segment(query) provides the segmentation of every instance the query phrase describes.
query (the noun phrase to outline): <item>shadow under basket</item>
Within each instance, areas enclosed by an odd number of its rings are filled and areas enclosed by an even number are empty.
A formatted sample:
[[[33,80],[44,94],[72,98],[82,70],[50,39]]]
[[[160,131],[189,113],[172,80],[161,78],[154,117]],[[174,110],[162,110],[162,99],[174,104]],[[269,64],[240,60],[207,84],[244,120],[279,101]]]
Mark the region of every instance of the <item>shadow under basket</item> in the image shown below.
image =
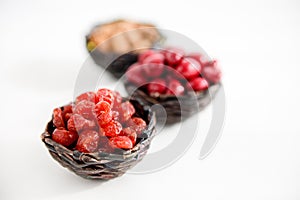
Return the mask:
[[[69,149],[53,141],[51,137],[53,132],[54,128],[52,120],[48,123],[45,132],[41,136],[42,140],[48,149],[52,157],[57,161],[64,167],[70,170],[81,177],[89,179],[95,179],[106,180],[121,176],[129,169],[136,165],[140,161],[141,161],[146,154],[150,146],[151,141],[155,134],[155,129],[156,119],[155,114],[151,111],[149,106],[143,104],[137,100],[130,100],[136,110],[136,116],[143,118],[147,124],[147,128],[143,132],[141,137],[137,140],[137,144],[130,150],[122,150],[112,153],[101,152],[93,153],[83,153],[76,150]]]
[[[134,99],[138,99],[144,103],[142,104],[146,104],[152,106],[157,104],[164,107],[165,111],[167,115],[167,119],[160,119],[166,115],[161,115],[159,110],[156,110],[156,116],[158,121],[162,121],[166,120],[166,124],[173,124],[185,120],[196,113],[205,109],[215,96],[219,90],[222,84],[220,83],[211,85],[206,91],[200,92],[195,92],[196,95],[190,94],[185,95],[181,96],[167,95],[160,95],[157,97],[153,97],[149,95],[141,89],[137,88],[133,85],[131,83],[125,82],[125,88],[129,95]]]

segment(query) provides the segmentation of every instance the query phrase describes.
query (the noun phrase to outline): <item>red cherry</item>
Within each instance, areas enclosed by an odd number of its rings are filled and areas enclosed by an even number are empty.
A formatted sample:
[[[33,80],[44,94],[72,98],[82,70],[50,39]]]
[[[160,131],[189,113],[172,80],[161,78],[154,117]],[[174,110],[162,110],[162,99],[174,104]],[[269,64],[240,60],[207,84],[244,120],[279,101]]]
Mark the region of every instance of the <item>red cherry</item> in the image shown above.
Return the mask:
[[[184,54],[185,54],[183,50],[182,49],[174,48],[168,48],[163,51],[165,58],[166,62],[171,66],[173,66],[179,64],[183,58]]]
[[[80,101],[85,100],[95,103],[96,101],[96,94],[93,92],[88,92],[84,93],[80,95],[76,98],[75,103],[79,103]]]
[[[137,142],[136,141],[137,136],[136,131],[132,129],[129,127],[122,129],[121,133],[120,131],[120,136],[127,136],[131,141],[133,145]]]
[[[99,142],[99,138],[100,138],[99,134],[95,131],[91,130],[87,130],[87,131],[82,132],[79,136],[76,147],[77,150],[81,152],[88,153],[96,152],[98,148]]]
[[[120,131],[121,133],[122,127],[122,126],[119,122],[115,121],[110,121],[110,122],[102,126],[101,125],[101,130],[104,135],[108,137],[113,137],[119,135]]]
[[[73,107],[70,103],[69,105],[64,106],[62,111],[62,115],[65,122],[67,122],[72,114],[73,112]]]
[[[74,114],[78,114],[82,116],[87,119],[92,119],[92,120],[96,118],[95,108],[95,104],[91,102],[86,100],[83,100],[81,101],[75,105],[74,110]]]
[[[111,105],[111,107],[113,107],[114,97],[114,92],[111,90],[104,88],[102,88],[98,90],[96,94],[97,102],[104,101],[105,101]]]
[[[52,135],[52,139],[56,142],[62,145],[67,147],[74,143],[78,138],[78,134],[76,132],[72,131],[65,130],[64,128],[57,128],[53,131]]]
[[[140,64],[136,63],[132,65],[131,65],[128,70],[127,70],[125,75],[128,81],[129,82],[135,84],[137,86],[143,86],[147,81],[143,73],[144,73],[143,68]]]
[[[139,63],[143,63],[143,62],[145,59],[147,57],[155,53],[156,52],[152,50],[148,50],[144,52],[139,55],[138,61]]]
[[[190,80],[195,78],[198,77],[201,72],[201,68],[202,68],[199,62],[196,60],[192,58],[186,58],[181,61],[181,63],[177,66],[176,70],[186,78]]]
[[[62,110],[59,108],[55,108],[53,111],[53,125],[54,123],[55,127],[59,128],[60,127],[64,128],[65,126],[63,118]]]
[[[130,139],[126,136],[116,136],[118,137],[113,137],[109,139],[110,143],[110,145],[114,148],[129,149],[130,149],[134,146],[133,145]]]
[[[169,94],[177,96],[183,95],[185,91],[185,89],[181,83],[177,80],[173,79],[174,80],[170,80],[168,84],[168,89],[167,94]]]
[[[209,86],[208,82],[203,78],[201,77],[199,77],[195,79],[190,82],[190,86],[196,91],[200,91],[207,90]],[[188,88],[190,88],[189,86]]]
[[[150,95],[164,94],[166,89],[166,81],[162,79],[156,79],[154,80],[150,83],[147,85],[147,90]]]

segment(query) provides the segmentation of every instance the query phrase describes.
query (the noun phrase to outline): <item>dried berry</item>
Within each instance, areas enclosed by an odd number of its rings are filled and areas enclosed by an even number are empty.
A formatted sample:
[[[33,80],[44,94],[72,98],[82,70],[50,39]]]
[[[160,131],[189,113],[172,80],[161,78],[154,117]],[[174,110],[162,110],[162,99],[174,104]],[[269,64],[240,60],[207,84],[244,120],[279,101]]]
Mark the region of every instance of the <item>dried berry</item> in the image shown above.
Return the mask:
[[[55,108],[53,111],[53,123],[57,128],[62,127],[64,128],[65,126],[63,118],[62,110],[59,108]]]
[[[176,68],[177,71],[185,77],[185,78],[190,80],[195,78],[199,76],[201,72],[201,66],[199,62],[192,58],[186,58],[181,61],[181,62]]]
[[[128,124],[132,130],[133,130],[139,135],[144,131],[147,126],[146,122],[141,118],[135,117],[131,119]]]
[[[106,113],[104,112],[102,113],[97,116],[98,122],[99,125],[102,126],[106,124],[107,124],[113,120],[112,112],[108,112]]]
[[[165,59],[167,63],[171,66],[174,66],[180,63],[184,56],[184,51],[182,49],[174,48],[167,48],[164,52]]]
[[[76,149],[81,152],[88,153],[96,152],[98,148],[99,142],[99,138],[100,138],[99,134],[95,131],[91,130],[86,130],[80,134],[77,142]]]
[[[168,84],[168,92],[167,90],[166,94],[178,96],[183,95],[185,91],[185,88],[183,86],[178,80],[174,79],[172,80],[170,80]]]
[[[102,126],[101,125],[101,130],[105,136],[109,137],[113,137],[119,135],[119,133],[120,133],[122,129],[122,125],[119,122],[115,121],[110,121],[110,122]]]
[[[132,104],[128,101],[121,103],[121,105],[119,109],[119,115],[120,121],[124,122],[130,119],[135,112],[135,109]]]
[[[84,118],[93,120],[96,119],[95,106],[95,104],[91,102],[86,100],[83,100],[81,101],[75,105],[74,110],[74,114],[78,114],[84,117]]]
[[[75,103],[79,103],[80,101],[85,100],[89,101],[93,103],[96,103],[96,96],[94,92],[87,92],[85,93],[84,93],[78,96],[76,99]]]
[[[68,121],[67,128],[68,126],[68,130],[73,131],[81,132],[80,131],[95,129],[97,126],[95,122],[94,121],[85,119],[84,117],[78,114],[73,114]]]
[[[76,132],[72,131],[65,130],[65,129],[60,127],[55,129],[52,134],[52,139],[56,142],[62,145],[67,147],[74,143],[78,138],[78,134]]]
[[[131,65],[126,72],[126,77],[129,82],[135,84],[137,86],[142,86],[147,83],[147,79],[144,74],[143,67],[138,63],[134,63],[136,64]]]
[[[209,86],[208,82],[203,78],[199,77],[195,79],[190,82],[190,85],[194,91],[200,91],[207,90]]]
[[[102,101],[98,102],[95,106],[95,111],[97,116],[101,114],[110,112],[111,111],[111,107],[110,104],[105,101]]]
[[[96,94],[97,102],[105,101],[111,105],[111,107],[113,107],[114,97],[114,92],[111,90],[104,88],[102,88],[98,90]]]
[[[129,149],[130,149],[134,146],[133,145],[130,139],[126,136],[116,136],[118,137],[113,137],[109,139],[110,143],[110,145],[114,148]]]
[[[161,79],[156,79],[154,80],[150,83],[147,85],[147,90],[150,95],[163,94],[165,92],[166,88],[166,84],[165,80]]]
[[[120,131],[120,136],[127,136],[131,141],[133,145],[135,145],[137,136],[136,131],[129,127],[122,129],[121,133]]]

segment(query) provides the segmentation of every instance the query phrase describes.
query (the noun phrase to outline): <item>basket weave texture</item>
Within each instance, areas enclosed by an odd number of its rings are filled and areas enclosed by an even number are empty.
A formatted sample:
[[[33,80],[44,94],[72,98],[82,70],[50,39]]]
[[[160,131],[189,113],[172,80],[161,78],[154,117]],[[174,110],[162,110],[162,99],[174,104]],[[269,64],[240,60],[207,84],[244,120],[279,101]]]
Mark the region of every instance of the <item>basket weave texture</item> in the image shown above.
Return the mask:
[[[149,106],[141,104],[139,101],[135,100],[129,100],[134,106],[136,110],[136,115],[144,119],[147,124],[147,128],[143,131],[142,136],[138,138],[137,143],[132,149],[128,150],[124,150],[120,149],[116,152],[112,153],[101,152],[93,153],[83,153],[76,150],[69,149],[59,144],[52,140],[51,136],[54,128],[52,120],[48,123],[45,132],[41,136],[42,140],[46,146],[51,156],[57,161],[64,167],[70,170],[76,174],[84,178],[91,179],[99,179],[106,180],[121,176],[129,169],[136,165],[137,163],[141,161],[146,154],[150,146],[151,141],[155,134],[155,127],[156,119],[155,115],[151,110]]]

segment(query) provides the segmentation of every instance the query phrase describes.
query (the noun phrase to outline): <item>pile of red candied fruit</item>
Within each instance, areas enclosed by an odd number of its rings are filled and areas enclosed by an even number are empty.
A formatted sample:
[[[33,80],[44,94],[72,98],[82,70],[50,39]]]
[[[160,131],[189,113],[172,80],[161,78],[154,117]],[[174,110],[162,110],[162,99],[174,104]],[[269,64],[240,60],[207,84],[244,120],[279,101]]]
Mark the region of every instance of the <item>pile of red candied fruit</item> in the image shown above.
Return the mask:
[[[202,55],[198,53],[185,54],[183,50],[175,48],[168,48],[164,50],[148,50],[139,55],[138,62],[131,65],[126,74],[128,82],[140,87],[143,86],[147,93],[153,96],[156,96],[160,94],[175,95],[177,96],[184,95],[189,91],[194,90],[195,92],[207,90],[210,85],[220,82],[221,76],[221,71],[216,60],[209,61]]]
[[[53,123],[55,128],[52,134],[52,139],[61,145],[72,148],[84,153],[101,152],[113,152],[117,149],[131,149],[135,144],[137,139],[146,127],[146,123],[142,118],[134,117],[135,109],[133,105],[128,101],[124,101],[118,92],[112,91],[108,89],[100,89],[96,92],[87,92],[77,97],[74,104],[70,104],[63,107],[54,109],[53,114]]]

